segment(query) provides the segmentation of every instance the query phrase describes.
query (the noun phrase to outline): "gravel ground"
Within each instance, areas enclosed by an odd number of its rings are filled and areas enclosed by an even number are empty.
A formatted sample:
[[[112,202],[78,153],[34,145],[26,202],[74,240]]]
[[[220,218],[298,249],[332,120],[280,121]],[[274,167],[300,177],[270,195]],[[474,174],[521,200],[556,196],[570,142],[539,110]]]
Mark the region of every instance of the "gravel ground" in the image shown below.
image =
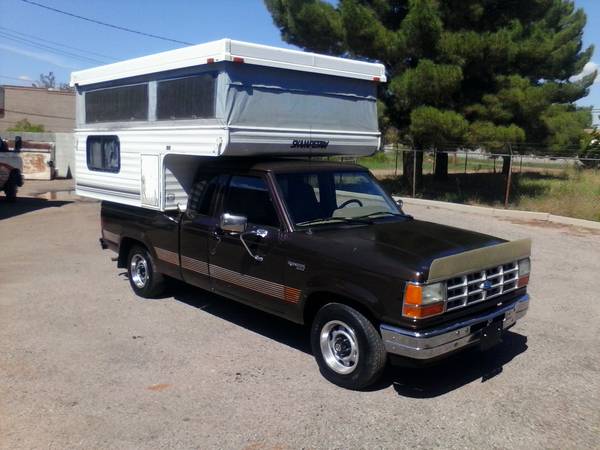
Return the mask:
[[[600,235],[580,229],[532,223],[515,222],[437,209],[410,207],[408,212],[421,218],[511,238],[534,237],[533,274],[530,289],[532,302],[529,314],[512,329],[501,346],[486,355],[472,350],[437,366],[424,369],[389,369],[381,383],[367,392],[351,392],[327,383],[320,375],[309,350],[307,330],[189,286],[175,285],[171,297],[149,301],[134,297],[122,270],[116,268],[110,253],[99,249],[99,204],[58,192],[43,199],[32,196],[49,190],[69,189],[70,182],[28,182],[15,206],[0,200],[0,448],[36,448],[235,448],[258,449],[312,448],[600,448],[600,296],[598,292],[598,268],[600,261]]]

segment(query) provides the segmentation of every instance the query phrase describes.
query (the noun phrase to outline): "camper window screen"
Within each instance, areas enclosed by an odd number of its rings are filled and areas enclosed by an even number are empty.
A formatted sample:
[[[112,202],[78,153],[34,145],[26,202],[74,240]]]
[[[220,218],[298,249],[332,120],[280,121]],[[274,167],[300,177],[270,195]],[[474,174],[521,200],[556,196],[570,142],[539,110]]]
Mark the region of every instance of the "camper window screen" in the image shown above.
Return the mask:
[[[86,143],[87,163],[88,169],[92,171],[97,171],[118,173],[120,169],[120,144],[117,136],[88,136]]]
[[[147,84],[134,85],[96,90],[85,93],[85,107],[86,123],[108,122],[123,121],[148,120],[148,88]]]
[[[157,84],[157,110],[156,115],[158,120],[194,119],[201,118],[211,118],[215,116],[215,83],[216,75],[213,73],[205,73],[200,75],[172,80],[159,81]]]

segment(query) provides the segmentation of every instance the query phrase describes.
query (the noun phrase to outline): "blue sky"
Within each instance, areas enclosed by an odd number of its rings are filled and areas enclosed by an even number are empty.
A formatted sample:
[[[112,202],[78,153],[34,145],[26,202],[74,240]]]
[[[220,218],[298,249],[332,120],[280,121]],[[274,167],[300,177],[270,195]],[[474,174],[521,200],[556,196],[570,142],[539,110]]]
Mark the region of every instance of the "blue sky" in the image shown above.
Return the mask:
[[[21,37],[27,39],[34,36],[105,56],[86,53],[90,57],[109,62],[130,58],[175,48],[181,45],[115,30],[72,18],[15,0],[0,0],[0,84],[27,84],[28,79],[37,79],[40,73],[53,71],[59,81],[68,81],[70,71],[95,66],[99,63],[77,59],[66,55],[57,55],[45,49],[35,48],[21,41],[17,42],[6,37]],[[46,5],[103,21],[188,42],[199,43],[227,37],[270,45],[289,47],[282,40],[261,0],[181,0],[159,1],[135,0],[37,0]],[[596,44],[596,53],[586,70],[593,70],[600,66],[600,2],[596,0],[576,0],[576,5],[585,9],[588,19],[584,40],[585,45]],[[594,105],[600,108],[600,76],[588,97],[580,101],[580,105]],[[76,50],[60,47],[63,51],[82,54]],[[57,47],[53,42],[45,44]],[[14,30],[24,34],[19,35]]]

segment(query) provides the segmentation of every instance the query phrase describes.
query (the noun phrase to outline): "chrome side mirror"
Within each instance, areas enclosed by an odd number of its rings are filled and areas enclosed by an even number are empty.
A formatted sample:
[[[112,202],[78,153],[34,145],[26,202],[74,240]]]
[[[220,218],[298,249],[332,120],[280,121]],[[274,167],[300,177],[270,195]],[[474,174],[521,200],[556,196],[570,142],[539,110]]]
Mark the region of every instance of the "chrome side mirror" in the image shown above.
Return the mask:
[[[227,213],[223,213],[220,217],[219,225],[222,230],[231,233],[240,234],[246,232],[247,222],[247,217],[238,215],[235,215]]]
[[[401,199],[397,199],[396,202],[396,204],[400,210],[401,211],[403,212],[403,200]]]

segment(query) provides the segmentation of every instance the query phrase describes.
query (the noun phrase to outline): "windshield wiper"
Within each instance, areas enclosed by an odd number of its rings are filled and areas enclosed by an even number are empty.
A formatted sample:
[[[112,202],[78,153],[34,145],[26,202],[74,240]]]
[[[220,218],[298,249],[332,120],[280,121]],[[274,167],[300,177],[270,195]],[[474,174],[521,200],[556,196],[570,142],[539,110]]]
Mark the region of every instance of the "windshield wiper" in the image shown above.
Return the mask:
[[[375,212],[361,216],[357,216],[356,218],[358,219],[369,218],[374,218],[378,216],[384,215],[389,216],[394,216],[405,217],[406,215],[389,211],[377,211],[379,212]]]
[[[335,222],[351,223],[366,224],[371,224],[372,221],[359,218],[343,217],[324,217],[322,218],[318,218],[302,222],[296,223],[296,226],[305,226],[314,225],[322,223]]]

